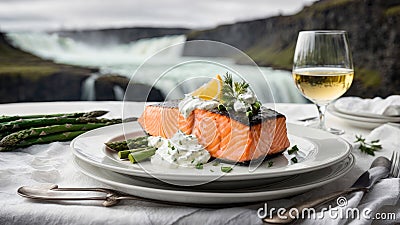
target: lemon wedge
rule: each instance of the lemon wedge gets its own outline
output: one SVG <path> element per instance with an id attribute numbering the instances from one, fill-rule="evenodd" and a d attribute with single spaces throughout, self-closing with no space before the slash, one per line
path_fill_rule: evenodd
<path id="1" fill-rule="evenodd" d="M 212 78 L 209 82 L 203 85 L 191 93 L 192 96 L 195 96 L 200 98 L 204 100 L 211 100 L 213 99 L 220 100 L 221 98 L 222 89 L 223 83 L 222 79 L 220 75 L 217 75 L 216 78 Z"/>

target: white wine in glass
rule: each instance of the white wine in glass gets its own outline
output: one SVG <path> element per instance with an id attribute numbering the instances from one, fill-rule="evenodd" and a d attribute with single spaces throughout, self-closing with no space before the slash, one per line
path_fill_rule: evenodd
<path id="1" fill-rule="evenodd" d="M 346 31 L 301 31 L 299 35 L 296 46 L 293 69 L 293 76 L 296 86 L 304 96 L 314 103 L 315 103 L 318 109 L 320 119 L 319 128 L 337 134 L 343 134 L 342 130 L 330 128 L 326 128 L 325 123 L 325 114 L 326 106 L 332 101 L 340 97 L 348 90 L 351 85 L 354 75 L 353 65 Z"/>

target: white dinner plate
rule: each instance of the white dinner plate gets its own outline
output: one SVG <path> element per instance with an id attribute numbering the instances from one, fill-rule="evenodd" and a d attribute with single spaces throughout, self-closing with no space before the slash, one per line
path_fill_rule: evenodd
<path id="1" fill-rule="evenodd" d="M 256 185 L 252 187 L 240 189 L 234 188 L 228 188 L 222 191 L 214 190 L 203 190 L 197 187 L 181 187 L 170 185 L 163 183 L 154 183 L 150 178 L 148 182 L 139 177 L 124 175 L 94 166 L 75 157 L 75 164 L 81 172 L 90 177 L 103 183 L 107 184 L 120 191 L 141 197 L 165 201 L 185 203 L 210 204 L 226 204 L 252 202 L 257 202 L 281 198 L 295 195 L 316 188 L 333 181 L 345 175 L 354 165 L 354 156 L 350 154 L 347 158 L 331 166 L 310 172 L 296 175 L 291 179 L 271 184 L 263 185 Z"/>
<path id="2" fill-rule="evenodd" d="M 153 165 L 150 161 L 145 161 L 139 164 L 132 164 L 126 161 L 121 162 L 113 157 L 112 153 L 107 154 L 104 143 L 114 138 L 124 134 L 124 129 L 129 134 L 136 134 L 142 132 L 142 129 L 137 122 L 129 122 L 131 123 L 113 125 L 86 132 L 74 139 L 71 143 L 71 147 L 74 154 L 82 160 L 92 165 L 109 170 L 125 174 L 151 178 L 155 177 L 159 179 L 179 185 L 194 185 L 212 180 L 225 181 L 239 181 L 281 177 L 308 172 L 330 166 L 346 158 L 350 153 L 351 149 L 351 145 L 341 138 L 337 136 L 321 130 L 292 124 L 287 124 L 288 130 L 288 136 L 292 146 L 297 145 L 301 151 L 296 156 L 298 159 L 298 163 L 293 163 L 290 159 L 294 155 L 288 155 L 287 152 L 271 159 L 273 162 L 273 167 L 268 167 L 268 161 L 265 162 L 254 171 L 249 171 L 249 167 L 236 165 L 230 173 L 223 173 L 220 168 L 222 165 L 227 166 L 233 166 L 228 164 L 215 165 L 214 163 L 209 163 L 205 164 L 203 169 L 187 168 L 169 168 L 157 165 Z"/>
<path id="3" fill-rule="evenodd" d="M 327 109 L 331 114 L 338 117 L 342 119 L 347 123 L 353 126 L 363 128 L 369 129 L 373 129 L 383 124 L 391 122 L 400 122 L 400 120 L 393 118 L 390 120 L 385 119 L 381 118 L 376 118 L 360 116 L 353 115 L 345 113 L 342 112 L 337 110 L 334 106 L 335 105 L 328 105 Z"/>
<path id="4" fill-rule="evenodd" d="M 341 109 L 335 106 L 335 104 L 331 104 L 330 106 L 331 110 L 333 110 L 339 113 L 349 115 L 356 117 L 365 118 L 376 119 L 379 121 L 400 122 L 400 116 L 388 116 L 377 114 L 370 113 L 364 112 L 354 112 Z"/>

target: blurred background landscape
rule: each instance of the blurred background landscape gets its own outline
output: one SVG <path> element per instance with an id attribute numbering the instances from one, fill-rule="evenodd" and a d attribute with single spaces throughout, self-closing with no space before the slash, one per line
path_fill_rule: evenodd
<path id="1" fill-rule="evenodd" d="M 254 79 L 267 79 L 274 97 L 263 95 L 263 86 L 254 88 L 262 101 L 291 102 L 307 102 L 296 89 L 291 77 L 292 60 L 298 32 L 302 30 L 331 29 L 348 31 L 355 68 L 355 80 L 346 95 L 366 97 L 385 96 L 400 93 L 400 2 L 396 0 L 292 0 L 270 1 L 253 0 L 245 1 L 212 1 L 190 2 L 182 0 L 160 1 L 155 0 L 141 1 L 116 0 L 104 2 L 99 0 L 78 1 L 24 0 L 0 1 L 0 102 L 95 100 L 122 100 L 127 86 L 131 84 L 135 93 L 129 100 L 141 101 L 145 100 L 158 101 L 167 98 L 175 98 L 194 89 L 196 85 L 180 87 L 173 96 L 168 93 L 187 77 L 205 76 L 214 77 L 217 69 L 193 65 L 171 73 L 153 86 L 153 81 L 160 72 L 161 65 L 173 64 L 184 58 L 191 59 L 200 57 L 218 59 L 228 65 L 239 67 L 248 74 L 258 74 L 253 66 L 230 52 L 207 48 L 196 48 L 180 43 L 196 40 L 209 40 L 222 42 L 231 45 L 249 55 L 261 69 L 262 74 Z M 163 52 L 164 60 L 148 65 L 132 78 L 139 66 L 155 53 L 172 45 L 178 46 Z M 150 92 L 148 97 L 142 94 Z"/>

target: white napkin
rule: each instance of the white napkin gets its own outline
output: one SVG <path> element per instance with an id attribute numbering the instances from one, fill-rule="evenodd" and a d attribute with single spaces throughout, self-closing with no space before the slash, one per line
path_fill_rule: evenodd
<path id="1" fill-rule="evenodd" d="M 400 152 L 400 124 L 391 123 L 387 123 L 380 126 L 371 131 L 369 135 L 366 137 L 366 141 L 369 142 L 375 140 L 379 140 L 383 148 L 388 150 Z M 354 146 L 357 147 L 359 146 Z"/>
<path id="2" fill-rule="evenodd" d="M 364 99 L 357 97 L 344 97 L 337 100 L 334 105 L 337 109 L 344 112 L 359 113 L 369 113 L 388 116 L 400 116 L 400 95 L 393 95 L 383 99 L 379 97 L 376 97 L 372 99 Z"/>
<path id="3" fill-rule="evenodd" d="M 385 179 L 375 185 L 370 192 L 366 193 L 360 192 L 355 193 L 346 197 L 347 204 L 343 207 L 338 207 L 342 212 L 346 212 L 346 210 L 354 209 L 358 209 L 360 213 L 368 211 L 371 217 L 382 211 L 383 208 L 389 206 L 390 210 L 388 212 L 397 214 L 397 223 L 400 219 L 399 201 L 400 195 L 400 178 L 391 178 L 389 179 Z M 355 156 L 357 161 L 363 161 L 362 165 L 364 170 L 367 170 L 374 159 L 379 156 L 384 156 L 389 157 L 393 151 L 399 151 L 400 141 L 400 130 L 398 127 L 388 124 L 384 124 L 372 130 L 370 134 L 365 137 L 366 141 L 369 143 L 374 140 L 379 140 L 379 142 L 382 146 L 382 150 L 377 151 L 375 156 L 371 156 L 361 152 L 358 148 L 360 143 L 354 143 L 355 139 L 355 136 L 351 136 L 343 137 L 353 144 L 353 153 Z M 374 220 L 361 216 L 357 219 L 349 218 L 343 218 L 339 220 L 324 220 L 324 224 L 371 224 Z M 388 220 L 386 221 L 381 221 L 381 224 L 395 224 L 395 220 Z M 323 214 L 325 217 L 329 216 L 329 211 Z M 309 224 L 309 221 L 303 224 Z"/>
<path id="4" fill-rule="evenodd" d="M 355 209 L 362 213 L 367 213 L 371 218 L 382 212 L 391 213 L 395 213 L 397 219 L 393 220 L 379 220 L 379 224 L 399 224 L 400 220 L 400 200 L 400 178 L 391 178 L 389 179 L 383 179 L 378 183 L 367 193 L 359 192 L 346 196 L 344 196 L 347 203 L 343 206 L 338 206 L 331 210 L 324 213 L 318 213 L 319 218 L 324 218 L 322 219 L 300 221 L 299 224 L 323 224 L 340 225 L 344 224 L 361 225 L 367 225 L 372 224 L 373 220 L 363 216 L 355 219 L 351 218 L 331 219 L 330 213 L 340 211 L 343 213 Z M 377 151 L 375 156 L 371 156 L 361 152 L 358 148 L 359 144 L 354 144 L 355 139 L 353 135 L 350 135 L 343 137 L 351 143 L 353 143 L 353 153 L 357 161 L 363 163 L 357 163 L 363 167 L 362 170 L 367 170 L 374 159 L 379 156 L 389 157 L 393 151 L 399 151 L 400 143 L 400 128 L 389 124 L 385 124 L 373 130 L 366 138 L 366 141 L 369 142 L 373 140 L 380 140 L 379 142 L 382 146 L 382 150 Z M 355 171 L 351 171 L 351 177 L 353 177 L 353 183 L 359 176 L 353 173 Z M 360 176 L 365 171 L 357 171 Z"/>

